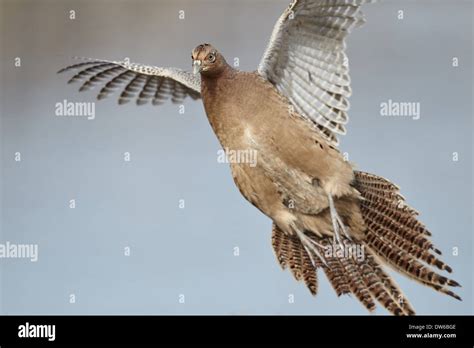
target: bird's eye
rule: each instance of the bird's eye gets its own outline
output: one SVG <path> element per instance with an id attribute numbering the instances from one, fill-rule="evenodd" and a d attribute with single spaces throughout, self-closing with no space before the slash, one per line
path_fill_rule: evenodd
<path id="1" fill-rule="evenodd" d="M 216 58 L 215 55 L 211 54 L 208 56 L 208 60 L 212 63 L 214 62 Z"/>

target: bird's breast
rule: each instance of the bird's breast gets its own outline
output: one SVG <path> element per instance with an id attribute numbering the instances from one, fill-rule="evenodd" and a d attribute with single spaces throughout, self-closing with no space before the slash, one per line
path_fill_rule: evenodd
<path id="1" fill-rule="evenodd" d="M 202 88 L 202 94 L 205 110 L 209 121 L 223 148 L 228 147 L 242 150 L 255 148 L 260 143 L 265 140 L 268 134 L 267 130 L 271 125 L 273 119 L 272 114 L 276 114 L 272 110 L 278 107 L 268 88 L 252 75 L 248 73 L 239 73 L 231 79 L 220 79 L 212 81 L 203 81 Z"/>

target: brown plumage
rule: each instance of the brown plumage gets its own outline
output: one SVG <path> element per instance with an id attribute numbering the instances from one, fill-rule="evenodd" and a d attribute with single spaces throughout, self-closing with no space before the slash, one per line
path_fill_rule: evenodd
<path id="1" fill-rule="evenodd" d="M 229 66 L 222 54 L 209 44 L 198 45 L 192 52 L 194 75 L 176 68 L 162 68 L 114 61 L 92 60 L 74 65 L 60 71 L 79 69 L 69 82 L 83 81 L 80 91 L 102 86 L 97 98 L 101 99 L 120 89 L 119 104 L 135 99 L 138 106 L 150 102 L 156 106 L 169 98 L 176 103 L 187 97 L 202 99 L 209 122 L 224 150 L 256 154 L 257 162 L 231 161 L 230 167 L 235 183 L 244 197 L 273 221 L 272 245 L 281 268 L 289 268 L 295 279 L 304 282 L 314 296 L 318 290 L 317 270 L 322 269 L 338 295 L 352 294 L 370 311 L 374 310 L 377 302 L 394 315 L 410 315 L 416 312 L 386 270 L 387 266 L 441 293 L 460 299 L 450 288 L 460 284 L 436 272 L 433 268 L 451 273 L 452 269 L 439 259 L 440 252 L 430 240 L 431 234 L 417 218 L 418 212 L 406 205 L 396 185 L 379 176 L 354 170 L 337 149 L 337 135 L 345 134 L 351 90 L 344 41 L 351 29 L 365 22 L 359 5 L 372 0 L 294 0 L 277 21 L 267 48 L 256 72 L 241 72 Z"/>
<path id="2" fill-rule="evenodd" d="M 255 151 L 258 155 L 257 165 L 253 167 L 243 163 L 230 163 L 236 185 L 248 200 L 274 221 L 272 240 L 277 258 L 283 268 L 289 267 L 296 280 L 303 280 L 313 295 L 317 292 L 317 269 L 322 267 L 338 294 L 353 293 L 371 312 L 375 307 L 375 300 L 395 315 L 414 314 L 413 309 L 398 287 L 382 268 L 381 261 L 421 283 L 459 299 L 447 286 L 458 286 L 458 283 L 434 272 L 428 265 L 451 272 L 451 268 L 431 253 L 439 252 L 429 240 L 430 233 L 416 218 L 418 213 L 406 205 L 396 186 L 382 177 L 354 170 L 335 147 L 331 145 L 300 116 L 292 110 L 290 102 L 275 89 L 273 85 L 256 73 L 239 72 L 228 65 L 222 55 L 209 45 L 201 45 L 193 53 L 193 59 L 201 61 L 201 81 L 203 101 L 211 126 L 225 149 Z M 365 247 L 365 259 L 359 262 L 352 257 L 343 256 L 330 261 L 324 257 L 325 250 L 333 245 L 334 232 L 330 210 L 329 196 L 333 197 L 335 207 L 343 223 L 350 232 L 350 238 L 342 237 L 344 246 L 360 245 Z M 302 243 L 298 230 L 310 239 L 317 242 L 318 254 Z M 212 53 L 212 62 L 206 57 Z M 288 199 L 294 204 L 289 208 Z"/>

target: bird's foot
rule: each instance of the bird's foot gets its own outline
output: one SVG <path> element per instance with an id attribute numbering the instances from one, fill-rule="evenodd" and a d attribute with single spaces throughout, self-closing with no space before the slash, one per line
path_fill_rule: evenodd
<path id="1" fill-rule="evenodd" d="M 335 205 L 332 197 L 329 193 L 328 195 L 328 199 L 332 223 L 336 240 L 339 244 L 342 249 L 344 249 L 344 245 L 341 237 L 340 231 L 341 229 L 345 236 L 349 241 L 353 241 L 352 240 L 346 227 L 342 221 L 335 207 Z"/>
<path id="2" fill-rule="evenodd" d="M 304 248 L 308 254 L 312 263 L 313 267 L 317 268 L 316 267 L 316 264 L 313 258 L 313 254 L 317 256 L 324 264 L 327 267 L 329 267 L 324 256 L 321 253 L 319 249 L 320 248 L 324 249 L 323 245 L 318 243 L 309 237 L 300 230 L 297 226 L 293 225 L 292 228 L 296 233 L 300 240 Z"/>

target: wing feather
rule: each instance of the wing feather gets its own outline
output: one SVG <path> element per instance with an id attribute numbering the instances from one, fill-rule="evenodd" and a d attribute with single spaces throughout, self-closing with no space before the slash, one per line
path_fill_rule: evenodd
<path id="1" fill-rule="evenodd" d="M 91 77 L 85 82 L 83 84 L 80 88 L 79 91 L 84 91 L 89 90 L 93 88 L 102 82 L 114 76 L 118 72 L 123 72 L 125 69 L 122 67 L 118 66 L 114 66 L 112 67 L 107 69 L 99 72 L 94 75 Z"/>
<path id="2" fill-rule="evenodd" d="M 347 112 L 350 106 L 348 99 L 352 93 L 347 57 L 345 53 L 346 45 L 345 40 L 352 29 L 361 25 L 365 22 L 360 6 L 365 3 L 370 3 L 376 0 L 294 0 L 278 20 L 275 26 L 269 43 L 258 68 L 258 73 L 272 83 L 283 95 L 287 97 L 301 116 L 312 122 L 317 130 L 333 145 L 338 145 L 337 135 L 347 133 L 344 126 L 348 121 Z"/>
<path id="3" fill-rule="evenodd" d="M 121 91 L 118 100 L 119 104 L 125 104 L 135 99 L 137 105 L 142 105 L 151 101 L 153 105 L 158 105 L 163 103 L 169 99 L 174 103 L 182 103 L 187 96 L 195 100 L 200 98 L 200 77 L 180 69 L 174 68 L 164 68 L 125 62 L 89 59 L 85 62 L 77 63 L 61 69 L 58 73 L 74 70 L 79 71 L 69 79 L 68 83 L 83 81 L 79 91 L 86 91 L 101 86 L 101 88 L 97 96 L 99 100 L 108 97 L 116 91 Z"/>

